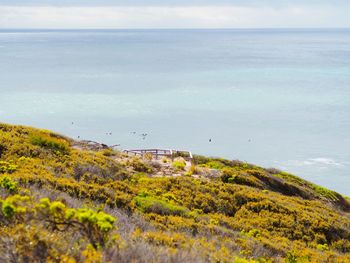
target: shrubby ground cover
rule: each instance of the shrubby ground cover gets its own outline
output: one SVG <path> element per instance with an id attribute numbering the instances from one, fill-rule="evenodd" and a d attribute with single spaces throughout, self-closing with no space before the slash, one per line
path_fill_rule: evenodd
<path id="1" fill-rule="evenodd" d="M 125 156 L 121 153 L 108 150 L 92 151 L 80 149 L 73 140 L 52 132 L 26 127 L 0 124 L 0 262 L 350 262 L 350 207 L 349 200 L 337 193 L 313 184 L 293 175 L 274 169 L 266 169 L 239 161 L 196 156 L 194 165 L 187 171 L 179 160 L 171 165 L 177 173 L 181 172 L 183 176 L 154 176 L 162 170 L 149 157 L 144 160 Z"/>

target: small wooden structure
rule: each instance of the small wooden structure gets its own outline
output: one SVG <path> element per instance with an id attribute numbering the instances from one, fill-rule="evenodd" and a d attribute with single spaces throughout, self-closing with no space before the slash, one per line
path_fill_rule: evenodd
<path id="1" fill-rule="evenodd" d="M 181 150 L 161 149 L 134 149 L 130 150 L 124 150 L 123 152 L 128 153 L 126 154 L 144 157 L 145 154 L 151 154 L 154 158 L 158 159 L 158 157 L 167 157 L 171 159 L 173 159 L 177 157 L 181 157 L 185 159 L 186 160 L 191 161 L 193 160 L 193 156 L 191 152 L 189 151 Z"/>

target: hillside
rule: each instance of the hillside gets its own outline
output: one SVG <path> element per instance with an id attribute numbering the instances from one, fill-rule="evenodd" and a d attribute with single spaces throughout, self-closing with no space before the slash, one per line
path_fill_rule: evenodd
<path id="1" fill-rule="evenodd" d="M 148 156 L 143 159 L 128 156 L 120 152 L 109 150 L 91 151 L 81 143 L 52 132 L 26 127 L 0 124 L 0 189 L 1 195 L 0 222 L 0 262 L 291 262 L 350 262 L 350 202 L 337 193 L 313 184 L 293 175 L 274 169 L 266 169 L 242 162 L 196 156 L 194 165 L 186 167 L 181 157 L 173 161 L 165 159 L 157 161 Z"/>

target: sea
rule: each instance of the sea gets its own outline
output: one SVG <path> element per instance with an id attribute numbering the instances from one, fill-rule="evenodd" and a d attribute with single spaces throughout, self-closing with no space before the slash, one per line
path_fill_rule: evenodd
<path id="1" fill-rule="evenodd" d="M 287 171 L 315 183 L 350 196 L 350 29 L 280 29 L 116 30 L 17 30 L 0 30 L 0 122 L 33 126 L 56 131 L 76 139 L 88 139 L 112 145 L 119 144 L 121 149 L 158 148 L 188 150 L 195 154 L 237 159 L 266 167 L 273 167 Z"/>

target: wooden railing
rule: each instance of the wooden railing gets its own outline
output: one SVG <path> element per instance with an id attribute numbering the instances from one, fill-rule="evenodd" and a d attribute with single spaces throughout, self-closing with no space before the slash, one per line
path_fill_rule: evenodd
<path id="1" fill-rule="evenodd" d="M 192 160 L 193 158 L 193 156 L 191 152 L 189 151 L 181 150 L 161 149 L 134 149 L 130 150 L 124 150 L 125 153 L 137 156 L 137 155 L 140 156 L 144 157 L 145 154 L 152 154 L 153 157 L 157 159 L 162 156 L 167 157 L 172 159 L 176 157 L 182 157 L 187 160 Z"/>

